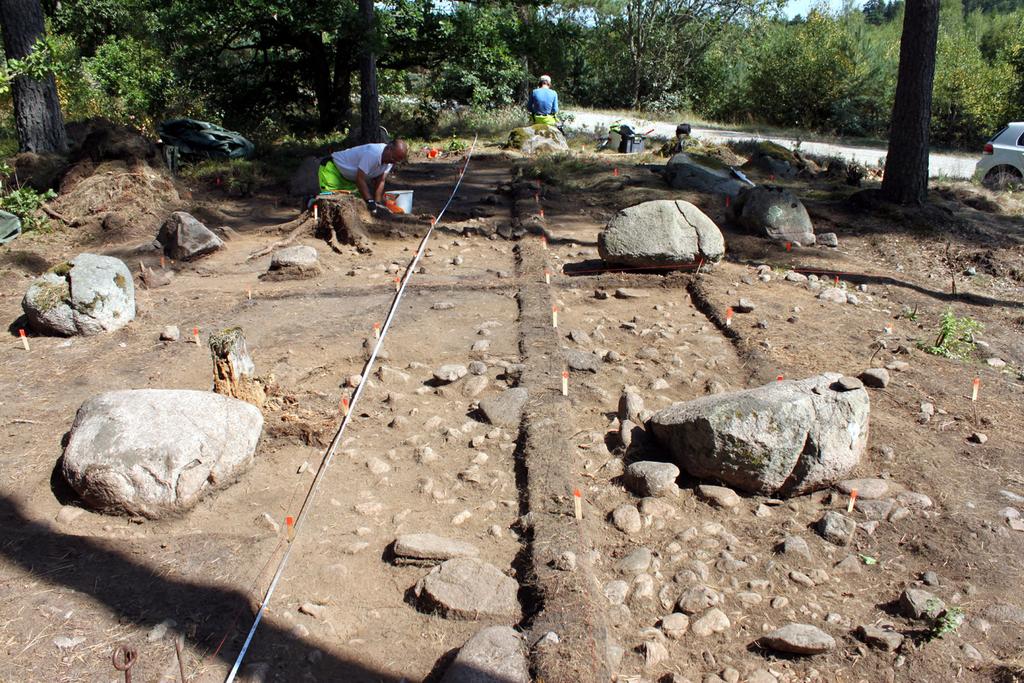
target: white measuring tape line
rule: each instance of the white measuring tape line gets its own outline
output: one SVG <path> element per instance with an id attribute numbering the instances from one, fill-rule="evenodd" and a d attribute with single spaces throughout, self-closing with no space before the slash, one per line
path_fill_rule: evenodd
<path id="1" fill-rule="evenodd" d="M 469 150 L 465 162 L 451 194 L 443 208 L 432 222 L 406 272 L 391 304 L 388 313 L 370 357 L 363 369 L 361 380 L 356 388 L 346 413 L 328 448 L 295 521 L 291 539 L 274 575 L 245 640 L 225 683 L 231 683 L 235 680 L 241 665 L 273 594 L 283 574 L 306 514 L 311 510 L 317 490 L 326 472 L 332 461 L 345 429 L 355 412 L 355 406 L 366 384 L 402 297 L 419 261 L 424 253 L 429 238 L 454 199 L 466 173 L 479 136 L 476 136 Z"/>

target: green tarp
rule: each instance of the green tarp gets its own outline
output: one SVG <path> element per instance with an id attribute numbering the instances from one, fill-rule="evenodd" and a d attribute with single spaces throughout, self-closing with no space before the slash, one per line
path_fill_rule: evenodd
<path id="1" fill-rule="evenodd" d="M 0 210 L 0 244 L 4 244 L 13 240 L 21 234 L 21 220 L 16 216 L 6 211 Z"/>

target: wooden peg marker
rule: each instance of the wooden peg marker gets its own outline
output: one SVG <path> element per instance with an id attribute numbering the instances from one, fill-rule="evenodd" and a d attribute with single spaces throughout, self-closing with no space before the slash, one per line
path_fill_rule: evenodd
<path id="1" fill-rule="evenodd" d="M 197 346 L 200 345 L 199 327 L 194 327 L 193 329 L 193 333 L 194 341 Z"/>
<path id="2" fill-rule="evenodd" d="M 25 351 L 30 351 L 30 348 L 25 329 L 19 329 L 19 336 L 23 347 Z"/>
<path id="3" fill-rule="evenodd" d="M 545 269 L 544 273 L 545 277 L 545 280 L 546 284 L 550 285 L 550 280 L 551 274 L 549 269 Z"/>
<path id="4" fill-rule="evenodd" d="M 732 320 L 734 313 L 733 309 L 729 306 L 726 310 L 725 322 L 727 327 L 731 327 Z"/>
<path id="5" fill-rule="evenodd" d="M 568 385 L 569 373 L 567 370 L 562 372 L 562 396 L 568 396 Z"/>
<path id="6" fill-rule="evenodd" d="M 582 520 L 582 496 L 579 488 L 575 489 L 573 494 L 574 506 L 574 513 L 576 520 Z"/>
<path id="7" fill-rule="evenodd" d="M 972 402 L 978 401 L 977 400 L 981 382 L 979 378 L 975 378 L 972 382 L 972 396 L 971 398 Z"/>
<path id="8" fill-rule="evenodd" d="M 848 514 L 853 512 L 854 507 L 858 494 L 857 489 L 852 489 L 850 495 L 847 507 L 847 512 Z"/>
<path id="9" fill-rule="evenodd" d="M 381 323 L 373 323 L 373 330 L 375 339 L 380 339 L 381 329 Z"/>
<path id="10" fill-rule="evenodd" d="M 552 320 L 553 328 L 558 328 L 558 311 L 557 306 L 552 306 Z"/>

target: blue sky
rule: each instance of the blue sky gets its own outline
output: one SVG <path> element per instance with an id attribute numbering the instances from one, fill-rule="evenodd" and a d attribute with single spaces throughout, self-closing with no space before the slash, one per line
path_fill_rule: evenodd
<path id="1" fill-rule="evenodd" d="M 785 15 L 791 18 L 799 14 L 805 16 L 812 7 L 819 5 L 825 5 L 830 9 L 836 11 L 842 9 L 845 3 L 844 0 L 791 0 L 786 6 L 784 10 Z M 863 4 L 862 0 L 853 0 L 852 4 L 859 7 Z"/>

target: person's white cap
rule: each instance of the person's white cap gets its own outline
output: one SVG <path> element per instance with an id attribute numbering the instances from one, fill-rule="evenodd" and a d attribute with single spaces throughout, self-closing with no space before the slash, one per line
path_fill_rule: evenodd
<path id="1" fill-rule="evenodd" d="M 539 80 L 542 83 L 551 84 L 551 77 L 548 75 L 542 75 Z"/>

